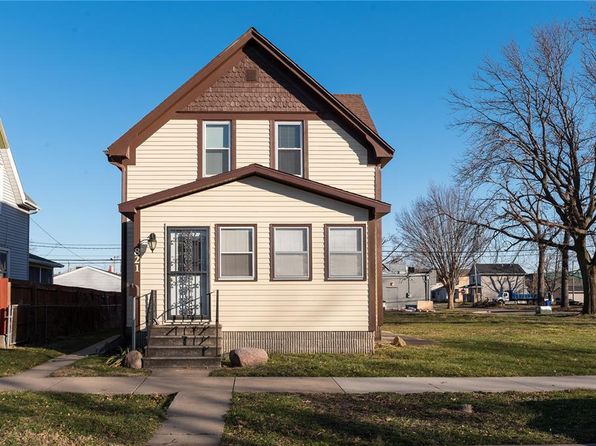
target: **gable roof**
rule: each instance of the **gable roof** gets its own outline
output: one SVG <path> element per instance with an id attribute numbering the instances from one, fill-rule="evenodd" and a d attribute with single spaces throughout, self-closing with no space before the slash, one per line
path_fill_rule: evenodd
<path id="1" fill-rule="evenodd" d="M 493 275 L 526 275 L 525 270 L 518 264 L 477 264 L 471 268 L 468 275 L 478 274 Z"/>
<path id="2" fill-rule="evenodd" d="M 5 171 L 14 194 L 17 206 L 25 211 L 36 212 L 40 209 L 35 202 L 24 191 L 22 185 L 10 147 L 2 121 L 0 119 L 0 156 L 2 163 L 5 167 Z"/>
<path id="3" fill-rule="evenodd" d="M 117 165 L 130 163 L 134 158 L 134 150 L 153 133 L 175 115 L 178 109 L 187 105 L 221 76 L 238 60 L 247 45 L 255 45 L 273 59 L 307 91 L 327 106 L 333 115 L 354 131 L 383 165 L 392 158 L 394 150 L 377 132 L 367 112 L 363 114 L 362 104 L 356 104 L 358 100 L 352 97 L 343 99 L 352 104 L 352 109 L 329 92 L 254 28 L 250 28 L 241 36 L 143 118 L 110 146 L 107 151 L 108 160 Z"/>
<path id="4" fill-rule="evenodd" d="M 195 181 L 119 204 L 119 212 L 131 219 L 138 210 L 219 186 L 253 176 L 257 176 L 319 195 L 335 199 L 356 206 L 366 208 L 376 217 L 389 213 L 391 208 L 390 204 L 310 180 L 256 164 L 252 164 L 244 167 L 213 176 L 199 179 Z"/>
<path id="5" fill-rule="evenodd" d="M 367 107 L 361 94 L 333 94 L 336 98 L 362 121 L 372 129 L 376 132 L 376 127 Z"/>

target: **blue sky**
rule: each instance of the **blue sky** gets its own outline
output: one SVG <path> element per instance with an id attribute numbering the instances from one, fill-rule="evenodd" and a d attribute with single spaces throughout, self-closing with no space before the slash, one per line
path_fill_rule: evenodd
<path id="1" fill-rule="evenodd" d="M 501 47 L 512 40 L 528 45 L 533 27 L 558 20 L 575 19 L 588 13 L 589 3 L 556 2 L 502 3 L 479 2 L 433 3 L 85 3 L 0 3 L 0 118 L 4 123 L 25 189 L 43 209 L 33 219 L 62 244 L 119 244 L 119 171 L 107 163 L 103 152 L 112 142 L 249 27 L 254 26 L 333 93 L 362 93 L 380 132 L 396 149 L 396 158 L 383 170 L 383 198 L 398 211 L 424 192 L 430 183 L 448 183 L 456 178 L 454 166 L 466 147 L 466 139 L 448 127 L 453 118 L 446 100 L 450 88 L 466 91 L 483 56 L 497 56 Z M 119 254 L 117 249 L 67 251 L 63 249 L 36 248 L 34 252 L 51 258 L 108 257 Z M 38 242 L 54 241 L 34 223 L 30 240 Z M 386 232 L 394 230 L 393 215 L 384 220 Z"/>

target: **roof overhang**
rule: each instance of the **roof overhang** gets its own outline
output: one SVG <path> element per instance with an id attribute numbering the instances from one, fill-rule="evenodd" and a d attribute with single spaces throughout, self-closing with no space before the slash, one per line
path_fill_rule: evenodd
<path id="1" fill-rule="evenodd" d="M 64 265 L 42 257 L 33 254 L 29 254 L 29 260 L 28 258 L 29 265 L 40 266 L 40 267 L 51 268 L 62 268 Z"/>
<path id="2" fill-rule="evenodd" d="M 379 218 L 391 212 L 391 204 L 360 195 L 307 179 L 256 164 L 252 164 L 247 166 L 214 176 L 201 179 L 142 197 L 119 204 L 119 211 L 129 219 L 133 219 L 135 214 L 141 209 L 179 198 L 253 176 L 259 177 L 333 199 L 359 207 L 368 209 L 371 219 Z"/>
<path id="3" fill-rule="evenodd" d="M 130 129 L 110 146 L 106 152 L 109 162 L 119 167 L 134 161 L 134 150 L 159 128 L 176 115 L 176 111 L 190 102 L 216 80 L 237 60 L 243 49 L 251 41 L 276 60 L 302 84 L 307 90 L 328 107 L 330 111 L 355 132 L 366 142 L 374 153 L 375 157 L 374 163 L 384 165 L 392 158 L 394 150 L 376 131 L 369 126 L 338 99 L 320 84 L 254 28 L 250 28 L 241 36 Z"/>

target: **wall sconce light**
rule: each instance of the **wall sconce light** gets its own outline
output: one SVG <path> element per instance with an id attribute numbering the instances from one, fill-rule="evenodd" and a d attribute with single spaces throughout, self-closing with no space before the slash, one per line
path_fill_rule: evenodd
<path id="1" fill-rule="evenodd" d="M 151 233 L 148 238 L 147 240 L 149 248 L 151 251 L 152 252 L 154 251 L 157 245 L 157 240 L 156 235 L 155 233 Z"/>

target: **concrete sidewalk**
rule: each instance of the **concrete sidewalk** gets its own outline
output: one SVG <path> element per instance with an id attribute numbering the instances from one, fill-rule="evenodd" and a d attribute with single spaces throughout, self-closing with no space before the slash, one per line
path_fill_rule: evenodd
<path id="1" fill-rule="evenodd" d="M 176 394 L 168 412 L 168 418 L 150 441 L 149 445 L 187 445 L 214 446 L 219 444 L 224 428 L 224 417 L 229 409 L 233 392 L 341 393 L 355 394 L 376 392 L 408 393 L 440 392 L 504 392 L 508 391 L 529 392 L 581 389 L 596 389 L 596 376 L 528 377 L 480 377 L 464 378 L 442 377 L 391 377 L 385 378 L 363 377 L 350 378 L 312 377 L 209 377 L 207 370 L 174 370 L 170 369 L 156 370 L 151 376 L 125 377 L 48 377 L 54 370 L 69 364 L 82 357 L 81 353 L 62 356 L 18 375 L 0 379 L 0 391 L 41 391 L 110 394 Z"/>

